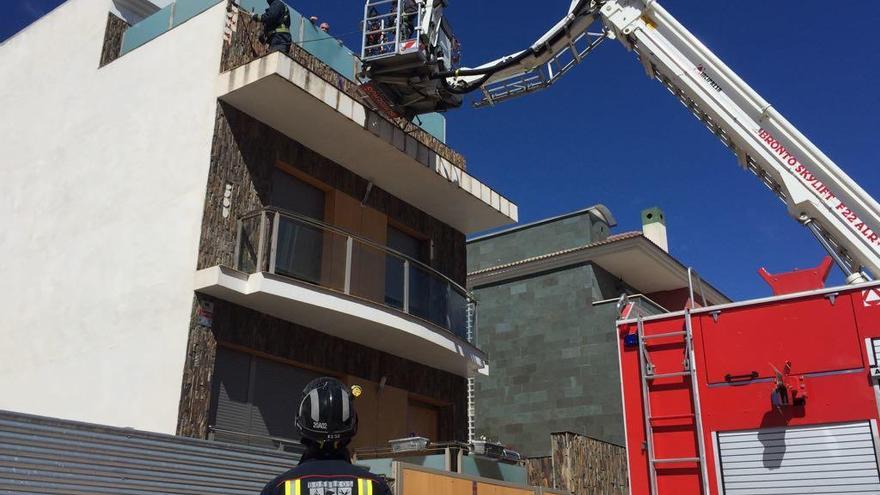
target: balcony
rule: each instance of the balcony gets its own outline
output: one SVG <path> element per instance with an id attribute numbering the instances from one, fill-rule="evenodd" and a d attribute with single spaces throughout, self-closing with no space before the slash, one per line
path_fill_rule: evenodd
<path id="1" fill-rule="evenodd" d="M 199 271 L 196 277 L 197 291 L 347 340 L 467 377 L 486 366 L 486 356 L 467 341 L 475 320 L 476 304 L 467 290 L 427 265 L 379 244 L 299 214 L 275 209 L 265 209 L 245 216 L 239 219 L 234 268 L 215 267 Z"/>
<path id="2" fill-rule="evenodd" d="M 518 218 L 517 206 L 441 155 L 445 146 L 429 146 L 378 114 L 285 54 L 276 52 L 222 74 L 218 86 L 218 98 L 362 177 L 366 178 L 382 189 L 466 234 L 482 231 L 516 222 Z"/>
<path id="3" fill-rule="evenodd" d="M 249 15 L 241 14 L 229 46 L 225 47 L 217 95 L 219 100 L 245 113 L 373 183 L 378 187 L 466 234 L 482 231 L 516 222 L 518 218 L 517 206 L 467 172 L 464 158 L 440 140 L 416 126 L 399 119 L 393 119 L 375 110 L 373 102 L 366 98 L 354 75 L 359 63 L 348 50 L 338 56 L 330 56 L 333 47 L 341 49 L 335 40 L 317 39 L 303 45 L 294 45 L 288 54 L 278 52 L 262 55 L 264 51 L 254 49 L 261 27 Z M 311 41 L 313 25 L 306 20 L 298 29 L 306 41 Z"/>
<path id="4" fill-rule="evenodd" d="M 327 35 L 288 4 L 291 20 L 291 32 L 294 42 L 315 57 L 349 80 L 355 81 L 355 74 L 360 71 L 360 58 L 337 38 Z M 119 55 L 124 55 L 144 45 L 220 3 L 223 0 L 176 0 L 130 27 L 124 32 Z M 416 124 L 442 142 L 446 140 L 446 125 L 444 116 L 434 113 L 424 115 L 417 119 Z M 265 0 L 238 0 L 238 6 L 245 12 L 262 12 L 267 6 Z"/>
<path id="5" fill-rule="evenodd" d="M 289 54 L 275 53 L 263 56 L 266 48 L 256 40 L 263 27 L 250 14 L 266 7 L 265 0 L 240 0 L 228 20 L 233 27 L 229 41 L 222 44 L 221 72 L 217 92 L 218 99 L 242 111 L 366 179 L 388 192 L 466 234 L 487 230 L 516 222 L 518 218 L 517 206 L 467 172 L 464 158 L 445 144 L 446 128 L 445 118 L 439 114 L 420 115 L 413 124 L 381 115 L 360 88 L 357 75 L 360 70 L 360 59 L 339 40 L 321 31 L 294 9 L 290 9 L 293 46 Z M 123 36 L 120 55 L 126 56 L 172 30 L 188 28 L 189 21 L 220 5 L 222 0 L 177 0 L 127 29 Z"/>

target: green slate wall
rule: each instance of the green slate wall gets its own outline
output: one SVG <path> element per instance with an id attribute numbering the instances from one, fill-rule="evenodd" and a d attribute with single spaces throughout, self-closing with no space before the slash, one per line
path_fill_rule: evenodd
<path id="1" fill-rule="evenodd" d="M 615 303 L 594 306 L 592 302 L 616 298 L 624 291 L 632 293 L 632 289 L 597 265 L 585 262 L 547 272 L 523 276 L 512 274 L 507 280 L 473 288 L 479 303 L 477 346 L 489 354 L 490 376 L 478 376 L 476 383 L 476 433 L 504 443 L 530 457 L 550 455 L 550 433 L 568 431 L 623 445 L 624 440 L 615 330 Z M 609 226 L 588 209 L 498 234 L 483 237 L 468 242 L 468 273 L 487 268 L 603 241 L 609 236 Z"/>
<path id="2" fill-rule="evenodd" d="M 490 356 L 490 376 L 478 376 L 476 384 L 477 434 L 506 443 L 529 457 L 549 455 L 551 432 L 570 431 L 619 444 L 624 443 L 614 324 L 615 304 L 593 305 L 593 301 L 616 297 L 622 289 L 615 279 L 601 269 L 588 263 L 475 289 L 480 305 L 477 344 Z"/>
<path id="3" fill-rule="evenodd" d="M 607 224 L 596 217 L 590 211 L 582 211 L 553 220 L 482 238 L 470 242 L 468 248 L 468 273 L 483 269 L 589 244 L 606 239 L 609 234 L 609 228 Z"/>

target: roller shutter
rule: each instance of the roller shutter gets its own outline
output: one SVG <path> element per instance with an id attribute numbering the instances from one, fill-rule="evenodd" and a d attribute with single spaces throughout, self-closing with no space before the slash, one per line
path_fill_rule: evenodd
<path id="1" fill-rule="evenodd" d="M 212 385 L 212 423 L 215 440 L 278 449 L 279 438 L 294 443 L 300 436 L 295 426 L 295 414 L 305 386 L 312 380 L 321 376 L 316 372 L 268 360 L 220 347 L 218 348 Z"/>
<path id="2" fill-rule="evenodd" d="M 855 494 L 880 494 L 880 477 L 871 422 L 762 429 L 761 430 L 717 433 L 717 439 L 724 495 Z"/>

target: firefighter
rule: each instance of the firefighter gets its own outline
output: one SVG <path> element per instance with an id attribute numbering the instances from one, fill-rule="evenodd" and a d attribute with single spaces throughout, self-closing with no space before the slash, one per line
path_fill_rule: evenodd
<path id="1" fill-rule="evenodd" d="M 417 20 L 418 22 L 418 6 L 414 0 L 400 0 L 403 4 L 402 8 L 403 16 L 403 20 L 402 27 L 404 31 L 402 35 L 402 40 L 408 40 L 412 38 L 415 31 Z"/>
<path id="2" fill-rule="evenodd" d="M 401 32 L 396 34 L 401 42 L 411 39 L 415 32 L 416 24 L 418 20 L 418 6 L 414 0 L 396 0 L 391 6 L 389 13 L 389 24 L 394 27 L 398 22 L 397 12 L 401 12 L 399 28 Z"/>
<path id="3" fill-rule="evenodd" d="M 319 493 L 327 495 L 392 495 L 388 485 L 380 478 L 366 470 L 352 465 L 347 447 L 357 431 L 358 424 L 353 395 L 358 395 L 355 390 L 350 390 L 338 380 L 331 378 L 319 378 L 306 385 L 297 413 L 296 425 L 302 436 L 302 442 L 306 449 L 298 466 L 280 475 L 265 486 L 260 495 L 305 495 Z"/>
<path id="4" fill-rule="evenodd" d="M 269 52 L 280 51 L 288 54 L 292 41 L 290 30 L 291 19 L 289 9 L 282 0 L 266 0 L 269 6 L 262 15 L 257 15 L 256 19 L 263 24 L 263 32 L 261 36 L 261 42 L 269 44 Z"/>
<path id="5" fill-rule="evenodd" d="M 366 31 L 370 33 L 366 35 L 366 47 L 367 45 L 366 55 L 369 56 L 375 55 L 382 51 L 383 46 L 380 46 L 385 37 L 382 31 L 384 24 L 384 20 L 378 20 L 379 13 L 375 6 L 371 6 L 368 11 L 367 18 L 369 19 L 366 25 Z"/>

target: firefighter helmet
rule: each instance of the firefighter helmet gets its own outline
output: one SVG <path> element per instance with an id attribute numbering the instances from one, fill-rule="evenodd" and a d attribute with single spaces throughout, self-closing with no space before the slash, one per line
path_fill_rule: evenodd
<path id="1" fill-rule="evenodd" d="M 354 399 L 348 388 L 341 382 L 334 378 L 325 377 L 314 380 L 307 385 L 303 391 L 303 397 L 299 406 L 296 422 L 297 427 L 304 438 L 320 443 L 327 442 L 338 442 L 350 439 L 357 433 L 358 422 L 354 404 Z"/>

